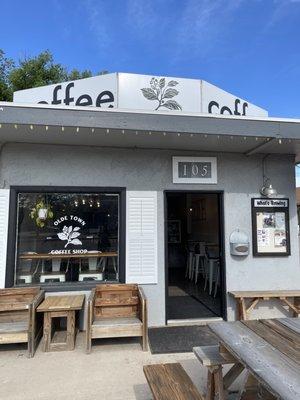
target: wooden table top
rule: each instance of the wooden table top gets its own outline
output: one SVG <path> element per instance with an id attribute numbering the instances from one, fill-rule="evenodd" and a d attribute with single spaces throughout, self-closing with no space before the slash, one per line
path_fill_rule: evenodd
<path id="1" fill-rule="evenodd" d="M 245 366 L 254 376 L 261 383 L 274 395 L 284 400 L 291 400 L 300 399 L 300 319 L 296 318 L 282 318 L 284 319 L 240 321 L 234 322 L 218 322 L 209 324 L 210 329 L 216 334 L 220 342 L 231 354 L 236 360 Z"/>
<path id="2" fill-rule="evenodd" d="M 118 256 L 118 252 L 87 252 L 89 253 L 79 254 L 54 254 L 44 253 L 26 254 L 22 254 L 18 257 L 21 259 L 52 259 L 60 259 L 81 258 L 89 258 L 110 257 L 114 257 Z"/>
<path id="3" fill-rule="evenodd" d="M 228 293 L 236 298 L 269 298 L 290 297 L 300 297 L 300 290 L 273 290 L 269 291 L 232 291 Z"/>
<path id="4" fill-rule="evenodd" d="M 85 296 L 83 295 L 69 295 L 67 296 L 49 296 L 38 306 L 37 310 L 38 312 L 59 311 L 66 311 L 79 310 L 82 308 Z"/>

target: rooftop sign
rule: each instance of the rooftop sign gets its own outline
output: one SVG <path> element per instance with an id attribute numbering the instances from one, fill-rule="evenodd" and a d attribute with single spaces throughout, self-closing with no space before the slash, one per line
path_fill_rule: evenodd
<path id="1" fill-rule="evenodd" d="M 181 111 L 189 113 L 202 113 L 249 116 L 268 116 L 267 111 L 225 91 L 205 81 L 201 80 L 167 77 L 160 77 L 122 73 L 114 73 L 83 79 L 14 92 L 14 102 L 35 104 L 37 103 L 57 105 L 86 106 L 91 107 L 145 110 L 149 111 L 154 110 L 166 111 L 171 110 Z"/>

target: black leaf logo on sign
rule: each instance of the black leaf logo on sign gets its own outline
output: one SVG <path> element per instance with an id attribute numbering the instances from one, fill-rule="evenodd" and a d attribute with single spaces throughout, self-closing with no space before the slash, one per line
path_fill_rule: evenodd
<path id="1" fill-rule="evenodd" d="M 178 85 L 178 82 L 174 80 L 169 81 L 167 84 L 165 78 L 160 78 L 160 79 L 153 77 L 150 81 L 150 87 L 141 89 L 143 96 L 147 99 L 153 101 L 153 100 L 158 101 L 158 106 L 154 109 L 157 110 L 164 107 L 170 110 L 182 110 L 181 105 L 177 101 L 173 100 L 167 100 L 171 99 L 179 94 L 179 90 L 173 88 Z"/>

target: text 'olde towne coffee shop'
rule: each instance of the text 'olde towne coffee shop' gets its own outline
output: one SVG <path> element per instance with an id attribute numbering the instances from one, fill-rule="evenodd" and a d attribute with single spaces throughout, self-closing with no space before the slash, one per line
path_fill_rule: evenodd
<path id="1" fill-rule="evenodd" d="M 265 110 L 201 80 L 149 76 L 119 73 L 106 75 L 16 92 L 13 103 L 0 103 L 0 139 L 1 144 L 0 185 L 0 286 L 4 287 L 36 285 L 44 287 L 47 292 L 80 292 L 87 294 L 95 285 L 105 282 L 134 282 L 142 285 L 148 300 L 149 326 L 157 326 L 172 322 L 236 318 L 235 304 L 227 292 L 237 290 L 298 290 L 300 277 L 294 169 L 300 154 L 299 120 L 269 118 Z M 267 315 L 282 316 L 282 308 L 274 305 Z M 253 312 L 263 316 L 265 309 L 261 307 Z"/>

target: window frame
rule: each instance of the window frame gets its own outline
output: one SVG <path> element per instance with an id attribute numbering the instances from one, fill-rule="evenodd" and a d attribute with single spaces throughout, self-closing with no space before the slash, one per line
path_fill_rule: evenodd
<path id="1" fill-rule="evenodd" d="M 125 283 L 126 277 L 125 278 L 126 242 L 126 188 L 122 187 L 83 187 L 71 186 L 67 187 L 57 186 L 10 186 L 9 220 L 6 267 L 5 282 L 5 287 L 26 287 L 29 285 L 23 284 L 14 285 L 15 271 L 15 265 L 17 254 L 17 224 L 18 206 L 17 202 L 19 193 L 96 193 L 114 193 L 119 194 L 119 279 L 118 283 Z M 99 284 L 112 283 L 117 283 L 116 281 L 94 282 L 85 282 L 70 282 L 53 284 L 44 283 L 33 284 L 29 286 L 38 286 L 50 292 L 63 291 L 74 291 L 89 290 Z"/>

